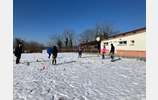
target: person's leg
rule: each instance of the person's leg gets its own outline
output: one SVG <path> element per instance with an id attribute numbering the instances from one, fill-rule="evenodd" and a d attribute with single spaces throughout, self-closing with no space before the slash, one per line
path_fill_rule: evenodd
<path id="1" fill-rule="evenodd" d="M 56 57 L 58 56 L 54 55 L 53 56 L 52 64 L 56 64 L 57 60 L 56 62 Z"/>
<path id="2" fill-rule="evenodd" d="M 55 65 L 57 62 L 56 57 L 57 59 L 57 53 L 54 58 L 55 60 Z"/>
<path id="3" fill-rule="evenodd" d="M 55 59 L 55 65 L 56 63 L 56 57 Z"/>
<path id="4" fill-rule="evenodd" d="M 80 53 L 78 51 L 78 57 L 80 57 Z"/>
<path id="5" fill-rule="evenodd" d="M 19 62 L 21 58 L 21 53 L 19 56 Z"/>
<path id="6" fill-rule="evenodd" d="M 113 52 L 112 58 L 114 61 L 114 54 Z"/>
<path id="7" fill-rule="evenodd" d="M 82 57 L 82 53 L 80 51 L 80 59 Z"/>
<path id="8" fill-rule="evenodd" d="M 52 58 L 52 64 L 54 64 L 54 55 Z"/>
<path id="9" fill-rule="evenodd" d="M 54 64 L 54 59 L 53 57 L 52 64 Z"/>
<path id="10" fill-rule="evenodd" d="M 20 59 L 20 56 L 17 56 L 16 60 L 16 64 L 18 64 Z"/>
<path id="11" fill-rule="evenodd" d="M 16 57 L 16 64 L 18 64 L 19 60 L 18 61 L 18 57 Z"/>
<path id="12" fill-rule="evenodd" d="M 103 52 L 102 57 L 103 60 L 105 57 Z"/>
<path id="13" fill-rule="evenodd" d="M 111 57 L 111 61 L 115 60 L 114 59 L 114 54 L 112 52 Z"/>
<path id="14" fill-rule="evenodd" d="M 79 58 L 81 58 L 81 52 L 79 52 Z"/>
<path id="15" fill-rule="evenodd" d="M 50 58 L 51 54 L 49 54 L 48 58 Z"/>

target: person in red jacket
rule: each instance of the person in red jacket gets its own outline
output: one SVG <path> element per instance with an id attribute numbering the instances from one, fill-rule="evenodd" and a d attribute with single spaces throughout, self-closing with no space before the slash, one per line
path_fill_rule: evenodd
<path id="1" fill-rule="evenodd" d="M 106 47 L 104 43 L 102 50 L 101 49 L 102 55 L 102 59 L 105 59 Z"/>

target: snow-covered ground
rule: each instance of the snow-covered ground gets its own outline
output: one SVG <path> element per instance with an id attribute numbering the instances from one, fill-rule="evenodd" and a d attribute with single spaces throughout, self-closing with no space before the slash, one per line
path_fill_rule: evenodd
<path id="1" fill-rule="evenodd" d="M 145 80 L 146 82 L 146 66 L 144 61 L 140 61 L 136 59 L 131 59 L 123 58 L 120 60 L 114 62 L 110 62 L 110 59 L 107 57 L 103 60 L 95 54 L 83 54 L 83 58 L 78 58 L 78 53 L 59 53 L 57 60 L 58 65 L 52 65 L 50 60 L 48 58 L 48 54 L 35 53 L 33 54 L 22 54 L 21 64 L 16 65 L 14 56 L 14 74 L 13 76 L 14 82 L 13 86 L 14 90 L 14 100 L 145 100 L 146 85 Z"/>

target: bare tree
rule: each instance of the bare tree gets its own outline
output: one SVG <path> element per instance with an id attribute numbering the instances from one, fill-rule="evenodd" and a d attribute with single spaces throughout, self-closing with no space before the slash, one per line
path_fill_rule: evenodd
<path id="1" fill-rule="evenodd" d="M 65 44 L 66 48 L 68 45 L 68 38 L 66 37 Z"/>
<path id="2" fill-rule="evenodd" d="M 95 40 L 96 33 L 94 29 L 88 29 L 84 31 L 80 34 L 80 40 L 86 42 Z"/>
<path id="3" fill-rule="evenodd" d="M 15 49 L 16 45 L 17 47 L 20 42 L 23 46 L 25 42 L 26 41 L 20 38 L 15 37 L 13 40 L 13 49 L 14 47 Z"/>
<path id="4" fill-rule="evenodd" d="M 59 37 L 57 40 L 57 45 L 59 48 L 60 50 L 62 47 L 62 45 L 63 43 Z"/>
<path id="5" fill-rule="evenodd" d="M 74 31 L 70 31 L 68 32 L 69 42 L 69 46 L 72 47 L 73 45 L 74 33 Z"/>
<path id="6" fill-rule="evenodd" d="M 23 45 L 23 52 L 42 52 L 42 50 L 46 47 L 44 45 L 35 41 L 27 41 L 23 39 L 19 38 L 14 38 L 13 42 L 13 46 L 14 48 L 18 45 L 16 44 L 22 43 Z"/>
<path id="7" fill-rule="evenodd" d="M 63 38 L 65 45 L 65 47 L 68 47 L 69 38 L 68 37 L 68 31 L 67 30 L 63 30 L 65 31 L 61 34 L 63 34 Z"/>
<path id="8" fill-rule="evenodd" d="M 53 47 L 55 45 L 59 47 L 60 48 L 62 48 L 63 44 L 62 37 L 60 33 L 59 34 L 55 34 L 51 36 L 50 37 L 48 44 L 48 46 Z"/>
<path id="9" fill-rule="evenodd" d="M 62 40 L 65 40 L 65 46 L 68 47 L 66 46 L 72 47 L 74 42 L 75 32 L 73 30 L 67 29 L 65 30 L 64 30 L 63 34 L 64 38 L 63 36 L 64 39 Z"/>
<path id="10" fill-rule="evenodd" d="M 45 48 L 44 45 L 35 41 L 28 41 L 30 42 L 25 41 L 24 48 L 25 46 L 25 51 L 30 52 L 43 52 L 41 51 Z"/>
<path id="11" fill-rule="evenodd" d="M 96 24 L 96 35 L 102 37 L 104 40 L 104 38 L 108 38 L 110 34 L 113 34 L 114 32 L 114 30 L 112 26 L 111 25 L 101 24 Z"/>
<path id="12" fill-rule="evenodd" d="M 115 31 L 115 29 L 111 26 L 113 25 L 101 24 L 96 24 L 96 26 L 94 28 L 85 30 L 85 31 L 80 34 L 81 40 L 82 41 L 95 41 L 95 40 L 97 36 L 101 37 L 101 40 L 104 39 L 108 38 L 110 35 L 118 33 L 120 31 Z"/>

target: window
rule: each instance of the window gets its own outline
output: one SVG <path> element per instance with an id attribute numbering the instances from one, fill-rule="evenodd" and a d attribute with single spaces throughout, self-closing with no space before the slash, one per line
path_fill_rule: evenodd
<path id="1" fill-rule="evenodd" d="M 134 40 L 130 40 L 130 46 L 134 46 L 135 41 Z"/>
<path id="2" fill-rule="evenodd" d="M 132 40 L 131 39 L 131 43 L 134 43 L 136 41 Z"/>
<path id="3" fill-rule="evenodd" d="M 118 43 L 119 46 L 123 46 L 127 45 L 127 41 L 119 41 L 119 45 Z"/>
<path id="4" fill-rule="evenodd" d="M 117 43 L 117 41 L 114 41 L 114 43 Z"/>
<path id="5" fill-rule="evenodd" d="M 108 46 L 108 42 L 105 42 L 104 45 L 107 46 Z"/>

